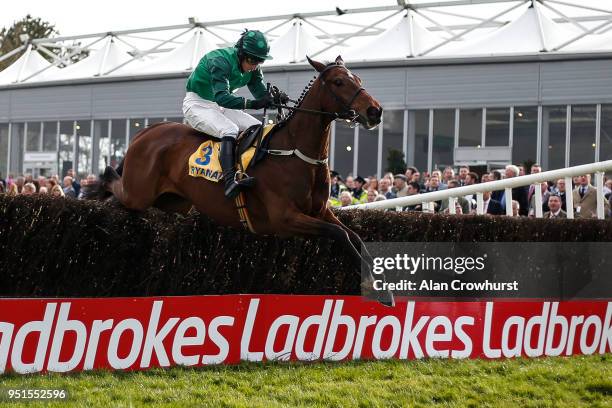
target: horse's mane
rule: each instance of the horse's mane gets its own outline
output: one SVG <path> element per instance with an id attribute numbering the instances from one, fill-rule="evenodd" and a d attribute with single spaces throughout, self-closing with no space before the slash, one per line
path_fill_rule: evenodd
<path id="1" fill-rule="evenodd" d="M 301 107 L 303 100 L 310 90 L 315 81 L 319 77 L 316 74 L 309 82 L 305 87 L 302 92 L 295 106 L 296 107 Z M 287 125 L 287 124 L 294 116 L 296 111 L 292 110 L 283 118 L 279 121 L 275 127 L 279 129 Z M 325 65 L 328 67 L 334 65 L 338 65 L 334 62 L 330 62 Z"/>

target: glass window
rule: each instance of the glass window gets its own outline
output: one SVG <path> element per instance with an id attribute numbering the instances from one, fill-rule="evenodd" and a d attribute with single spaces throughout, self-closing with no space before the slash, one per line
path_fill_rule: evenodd
<path id="1" fill-rule="evenodd" d="M 144 118 L 138 118 L 136 119 L 130 119 L 129 132 L 129 138 L 130 142 L 131 142 L 136 134 L 144 128 Z"/>
<path id="2" fill-rule="evenodd" d="M 76 121 L 76 131 L 78 143 L 78 149 L 77 172 L 79 177 L 84 178 L 92 172 L 92 142 L 91 124 L 89 120 Z"/>
<path id="3" fill-rule="evenodd" d="M 40 146 L 41 122 L 28 122 L 27 127 L 26 147 L 26 151 L 30 151 L 35 152 L 40 151 Z"/>
<path id="4" fill-rule="evenodd" d="M 126 147 L 126 119 L 115 119 L 111 121 L 111 132 L 110 149 L 111 155 L 110 162 L 110 166 L 116 168 L 125 155 Z"/>
<path id="5" fill-rule="evenodd" d="M 7 175 L 6 170 L 7 172 L 8 150 L 8 144 L 9 134 L 8 132 L 9 128 L 8 124 L 4 123 L 0 123 L 0 179 L 4 179 Z"/>
<path id="6" fill-rule="evenodd" d="M 612 160 L 612 105 L 601 105 L 601 118 L 600 141 L 600 151 L 599 160 L 601 161 Z"/>
<path id="7" fill-rule="evenodd" d="M 170 117 L 166 119 L 170 122 L 183 123 L 183 117 Z"/>
<path id="8" fill-rule="evenodd" d="M 10 165 L 9 172 L 16 176 L 21 175 L 23 171 L 24 141 L 24 123 L 13 123 L 11 129 Z"/>
<path id="9" fill-rule="evenodd" d="M 429 117 L 429 110 L 416 110 L 409 112 L 409 135 L 408 140 L 414 140 L 414 146 L 409 146 L 408 153 L 413 148 L 414 153 L 412 162 L 407 164 L 414 166 L 421 171 L 427 169 L 428 147 Z M 412 154 L 408 155 L 412 158 Z"/>
<path id="10" fill-rule="evenodd" d="M 542 129 L 542 164 L 545 170 L 549 170 L 561 168 L 565 167 L 566 115 L 566 105 L 562 106 L 549 106 L 543 108 Z"/>
<path id="11" fill-rule="evenodd" d="M 59 168 L 61 176 L 65 176 L 68 170 L 74 168 L 74 162 L 73 164 L 74 156 L 73 150 L 74 144 L 74 121 L 62 121 L 60 124 L 60 135 L 59 158 Z"/>
<path id="12" fill-rule="evenodd" d="M 379 132 L 378 129 L 370 130 L 359 128 L 358 133 L 359 142 L 358 149 L 358 174 L 365 178 L 366 177 L 372 176 L 377 174 L 378 152 L 378 136 Z"/>
<path id="13" fill-rule="evenodd" d="M 109 145 L 108 126 L 109 120 L 96 120 L 94 123 L 94 139 L 93 162 L 94 164 L 93 173 L 102 173 L 109 163 Z"/>
<path id="14" fill-rule="evenodd" d="M 354 129 L 348 126 L 345 121 L 335 121 L 335 143 L 334 166 L 333 170 L 337 171 L 344 178 L 353 173 L 353 159 L 354 137 Z"/>
<path id="15" fill-rule="evenodd" d="M 382 127 L 383 125 L 382 161 L 383 167 L 382 165 L 383 172 L 390 171 L 389 166 L 389 157 L 392 150 L 398 151 L 403 154 L 403 139 L 404 117 L 404 110 L 388 110 L 383 113 Z M 404 161 L 407 159 L 404 156 Z"/>
<path id="16" fill-rule="evenodd" d="M 590 163 L 594 162 L 595 158 L 596 116 L 596 105 L 575 105 L 571 107 L 571 121 L 570 144 L 570 166 Z"/>
<path id="17" fill-rule="evenodd" d="M 510 113 L 510 108 L 487 108 L 486 113 L 486 122 L 485 145 L 488 146 L 509 146 Z"/>
<path id="18" fill-rule="evenodd" d="M 452 166 L 454 163 L 453 155 L 454 144 L 455 110 L 451 109 L 447 109 L 443 110 L 434 110 L 433 143 L 433 152 L 432 161 L 433 169 L 437 168 L 442 169 L 447 166 Z"/>
<path id="19" fill-rule="evenodd" d="M 43 151 L 57 151 L 57 122 L 53 122 L 44 122 L 43 127 Z"/>
<path id="20" fill-rule="evenodd" d="M 459 138 L 458 142 L 460 147 L 474 147 L 482 145 L 482 109 L 460 109 L 459 130 Z M 436 120 L 434 115 L 434 119 Z M 454 124 L 454 117 L 453 122 Z"/>
<path id="21" fill-rule="evenodd" d="M 516 164 L 520 164 L 528 162 L 537 163 L 537 138 L 538 116 L 538 108 L 534 106 L 530 107 L 514 107 L 513 137 L 512 158 L 512 162 Z"/>

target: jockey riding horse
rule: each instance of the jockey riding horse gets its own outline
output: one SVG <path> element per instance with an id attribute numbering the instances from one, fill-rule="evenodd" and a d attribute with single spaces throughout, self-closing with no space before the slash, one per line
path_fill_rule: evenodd
<path id="1" fill-rule="evenodd" d="M 204 55 L 188 79 L 186 87 L 187 92 L 183 102 L 183 113 L 188 125 L 207 134 L 221 139 L 220 162 L 225 183 L 225 197 L 234 198 L 239 194 L 241 188 L 252 186 L 255 181 L 253 177 L 244 176 L 240 179 L 236 177 L 235 158 L 236 139 L 239 133 L 261 122 L 242 110 L 247 109 L 259 110 L 270 107 L 275 102 L 266 90 L 260 65 L 266 60 L 270 60 L 268 41 L 262 32 L 255 30 L 246 30 L 234 46 L 214 50 Z M 255 99 L 248 99 L 233 95 L 234 91 L 246 85 Z M 287 94 L 281 93 L 279 102 L 287 103 L 288 99 Z"/>

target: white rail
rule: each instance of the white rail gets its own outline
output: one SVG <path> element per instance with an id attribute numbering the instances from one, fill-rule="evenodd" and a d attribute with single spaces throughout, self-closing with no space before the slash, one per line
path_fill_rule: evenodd
<path id="1" fill-rule="evenodd" d="M 483 192 L 505 190 L 506 215 L 512 215 L 512 188 L 535 184 L 538 187 L 540 183 L 564 178 L 566 187 L 566 198 L 567 218 L 574 219 L 573 193 L 572 188 L 573 184 L 572 177 L 595 173 L 595 187 L 597 191 L 597 218 L 601 219 L 605 217 L 604 208 L 605 198 L 603 192 L 603 176 L 604 172 L 612 170 L 612 160 L 605 161 L 511 178 L 432 192 L 356 205 L 342 207 L 342 209 L 384 209 L 391 208 L 400 209 L 406 206 L 422 204 L 424 211 L 431 210 L 433 202 L 443 200 L 449 200 L 449 213 L 455 213 L 455 200 L 459 197 L 477 194 L 477 214 L 483 214 Z M 542 218 L 542 192 L 540 188 L 534 188 L 535 202 L 535 217 Z"/>

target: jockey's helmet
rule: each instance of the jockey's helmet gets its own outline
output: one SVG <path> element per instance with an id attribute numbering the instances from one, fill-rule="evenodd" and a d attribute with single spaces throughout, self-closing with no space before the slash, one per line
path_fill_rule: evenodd
<path id="1" fill-rule="evenodd" d="M 257 30 L 245 30 L 238 41 L 234 46 L 242 53 L 256 58 L 262 60 L 269 60 L 273 58 L 269 54 L 270 47 L 266 38 L 262 32 Z"/>

